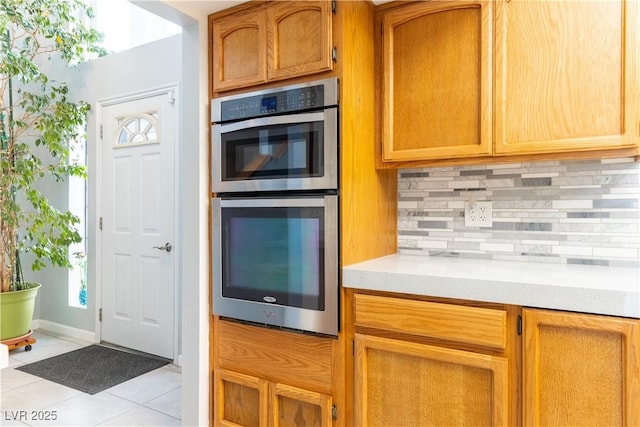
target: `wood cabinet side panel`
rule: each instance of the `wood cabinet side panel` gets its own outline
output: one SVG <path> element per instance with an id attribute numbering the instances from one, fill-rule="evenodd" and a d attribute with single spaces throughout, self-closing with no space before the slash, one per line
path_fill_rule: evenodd
<path id="1" fill-rule="evenodd" d="M 287 332 L 252 326 L 228 321 L 219 320 L 217 346 L 216 354 L 217 366 L 223 368 L 269 380 L 332 395 L 333 357 L 337 340 L 331 338 L 325 338 L 291 332 Z"/>
<path id="2" fill-rule="evenodd" d="M 336 26 L 336 41 L 340 54 L 336 67 L 340 80 L 340 152 L 341 168 L 340 172 L 341 200 L 341 265 L 350 265 L 361 261 L 395 253 L 397 249 L 397 172 L 390 170 L 376 170 L 376 135 L 375 94 L 373 89 L 376 83 L 374 69 L 375 62 L 373 8 L 365 1 L 349 1 L 337 3 Z"/>

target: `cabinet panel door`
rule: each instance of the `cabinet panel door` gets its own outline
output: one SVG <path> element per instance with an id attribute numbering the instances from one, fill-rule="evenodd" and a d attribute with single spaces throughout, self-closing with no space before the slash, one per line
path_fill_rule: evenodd
<path id="1" fill-rule="evenodd" d="M 383 161 L 423 160 L 491 154 L 491 78 L 490 57 L 492 14 L 492 2 L 468 1 L 420 2 L 382 12 L 383 92 L 382 96 L 383 132 Z"/>
<path id="2" fill-rule="evenodd" d="M 212 37 L 213 85 L 214 91 L 219 91 L 267 82 L 266 51 L 266 12 L 262 9 L 252 11 L 245 11 L 241 13 L 227 16 L 214 20 L 212 26 Z"/>
<path id="3" fill-rule="evenodd" d="M 609 426 L 640 426 L 640 321 L 636 320 L 602 316 L 529 309 L 524 309 L 524 373 L 523 377 L 524 397 L 523 405 L 524 425 L 549 426 Z"/>
<path id="4" fill-rule="evenodd" d="M 217 369 L 214 373 L 214 417 L 217 425 L 230 427 L 234 426 L 259 427 L 267 425 L 268 413 L 268 382 L 258 378 L 221 369 Z"/>
<path id="5" fill-rule="evenodd" d="M 508 364 L 505 358 L 378 337 L 356 334 L 355 409 L 356 426 L 441 426 L 445 425 L 470 426 L 507 425 L 508 397 Z"/>
<path id="6" fill-rule="evenodd" d="M 273 419 L 272 425 L 275 427 L 284 426 L 300 427 L 309 426 L 327 427 L 332 425 L 332 400 L 330 396 L 295 387 L 288 386 L 283 384 L 270 384 L 270 390 Z"/>
<path id="7" fill-rule="evenodd" d="M 639 54 L 640 50 L 638 1 L 543 1 L 511 0 L 497 2 L 496 7 L 496 72 L 495 120 L 496 153 L 548 153 L 634 146 L 639 142 L 640 81 Z"/>
<path id="8" fill-rule="evenodd" d="M 276 80 L 318 72 L 332 69 L 331 49 L 332 17 L 330 1 L 306 1 L 304 2 L 274 2 L 268 9 L 268 49 L 269 59 L 268 76 L 269 80 Z"/>

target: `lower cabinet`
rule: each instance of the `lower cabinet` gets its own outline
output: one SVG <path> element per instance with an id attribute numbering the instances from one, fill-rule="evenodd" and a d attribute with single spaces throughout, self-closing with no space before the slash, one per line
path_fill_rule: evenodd
<path id="1" fill-rule="evenodd" d="M 213 355 L 213 391 L 211 424 L 217 426 L 254 426 L 261 427 L 292 426 L 343 426 L 344 400 L 343 381 L 337 379 L 337 371 L 341 372 L 340 367 L 339 352 L 342 348 L 340 341 L 336 339 L 262 327 L 215 318 L 213 338 L 215 351 Z"/>
<path id="2" fill-rule="evenodd" d="M 372 336 L 356 334 L 355 405 L 355 424 L 359 426 L 475 426 L 507 425 L 508 367 L 506 358 Z"/>
<path id="3" fill-rule="evenodd" d="M 214 372 L 214 394 L 216 425 L 225 426 L 236 426 L 257 427 L 267 425 L 268 413 L 268 381 L 254 377 L 221 369 Z"/>
<path id="4" fill-rule="evenodd" d="M 248 427 L 279 426 L 332 426 L 332 400 L 330 396 L 278 383 L 274 383 L 255 377 L 222 369 L 217 369 L 214 375 L 214 393 L 216 424 L 222 426 L 244 426 Z"/>
<path id="5" fill-rule="evenodd" d="M 517 419 L 517 356 L 515 352 L 516 308 L 497 304 L 474 304 L 466 302 L 431 301 L 386 295 L 355 293 L 353 297 L 354 348 L 353 413 L 353 424 L 357 426 L 513 426 Z"/>
<path id="6" fill-rule="evenodd" d="M 640 426 L 640 320 L 588 314 L 532 309 L 523 309 L 524 337 L 523 408 L 524 426 Z"/>
<path id="7" fill-rule="evenodd" d="M 354 351 L 353 398 L 353 424 L 359 426 L 554 426 L 640 426 L 640 319 L 480 303 L 471 301 L 447 300 L 400 294 L 355 292 L 352 310 Z"/>

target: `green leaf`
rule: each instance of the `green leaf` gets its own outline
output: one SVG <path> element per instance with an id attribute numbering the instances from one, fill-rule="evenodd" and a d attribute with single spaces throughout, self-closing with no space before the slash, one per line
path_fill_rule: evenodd
<path id="1" fill-rule="evenodd" d="M 52 80 L 40 67 L 44 60 L 57 56 L 71 66 L 84 60 L 88 52 L 105 52 L 100 44 L 103 35 L 84 24 L 83 17 L 91 18 L 94 12 L 80 0 L 0 0 L 0 97 L 3 101 L 0 105 L 0 217 L 2 223 L 2 241 L 7 243 L 5 252 L 0 254 L 1 269 L 11 268 L 15 259 L 15 249 L 34 254 L 32 268 L 38 270 L 50 265 L 69 268 L 68 245 L 82 241 L 77 226 L 80 220 L 69 212 L 55 207 L 39 189 L 41 179 L 63 182 L 69 176 L 86 177 L 86 169 L 79 165 L 69 165 L 70 143 L 82 132 L 90 106 L 83 101 L 73 102 L 66 83 Z M 8 97 L 9 79 L 12 83 L 12 98 Z"/>

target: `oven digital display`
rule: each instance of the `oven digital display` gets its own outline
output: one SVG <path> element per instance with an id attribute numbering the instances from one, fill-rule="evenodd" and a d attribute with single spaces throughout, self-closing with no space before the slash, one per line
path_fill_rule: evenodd
<path id="1" fill-rule="evenodd" d="M 261 103 L 261 113 L 265 113 L 276 112 L 278 107 L 277 96 L 271 96 L 267 97 L 263 97 Z"/>

